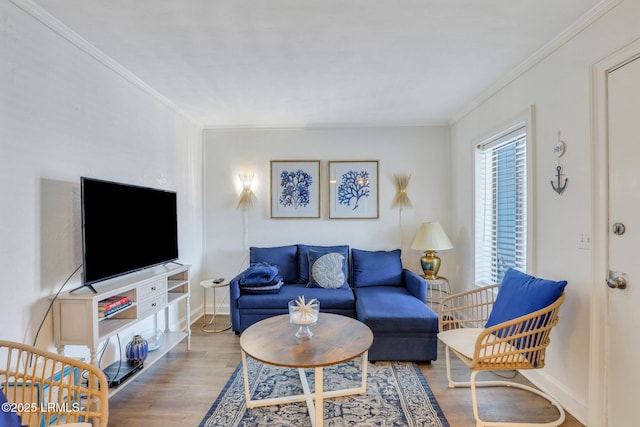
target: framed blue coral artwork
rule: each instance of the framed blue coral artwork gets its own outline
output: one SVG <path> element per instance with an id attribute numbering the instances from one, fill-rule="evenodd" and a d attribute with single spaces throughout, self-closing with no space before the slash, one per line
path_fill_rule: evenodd
<path id="1" fill-rule="evenodd" d="M 320 161 L 273 161 L 271 163 L 271 218 L 320 218 Z"/>
<path id="2" fill-rule="evenodd" d="M 330 189 L 329 200 L 329 219 L 375 219 L 379 218 L 378 209 L 379 205 L 378 190 L 378 161 L 329 161 L 329 185 Z"/>

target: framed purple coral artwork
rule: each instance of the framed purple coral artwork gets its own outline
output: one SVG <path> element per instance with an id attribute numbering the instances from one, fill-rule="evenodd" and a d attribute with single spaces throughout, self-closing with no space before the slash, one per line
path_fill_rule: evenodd
<path id="1" fill-rule="evenodd" d="M 320 161 L 291 161 L 287 160 L 281 161 L 271 160 L 271 218 L 320 218 Z"/>
<path id="2" fill-rule="evenodd" d="M 329 219 L 375 219 L 379 218 L 378 209 L 379 205 L 378 190 L 378 161 L 329 161 Z"/>

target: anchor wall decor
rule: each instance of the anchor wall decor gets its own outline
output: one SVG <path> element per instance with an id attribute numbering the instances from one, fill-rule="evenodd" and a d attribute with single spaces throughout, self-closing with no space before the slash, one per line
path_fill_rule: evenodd
<path id="1" fill-rule="evenodd" d="M 553 190 L 560 194 L 565 190 L 568 182 L 568 178 L 565 178 L 564 183 L 561 184 L 561 179 L 563 175 L 561 171 L 562 171 L 562 166 L 557 166 L 556 168 L 557 172 L 556 176 L 557 180 L 557 186 L 555 185 L 553 180 L 550 181 L 552 186 Z"/>
<path id="2" fill-rule="evenodd" d="M 551 179 L 551 185 L 554 191 L 559 195 L 565 190 L 569 179 L 565 177 L 564 182 L 562 182 L 562 178 L 564 175 L 562 172 L 562 167 L 560 164 L 560 159 L 565 152 L 566 146 L 564 142 L 561 138 L 561 133 L 562 132 L 558 131 L 558 138 L 557 142 L 553 148 L 554 155 L 557 157 L 558 161 L 556 169 L 556 176 L 557 184 Z"/>

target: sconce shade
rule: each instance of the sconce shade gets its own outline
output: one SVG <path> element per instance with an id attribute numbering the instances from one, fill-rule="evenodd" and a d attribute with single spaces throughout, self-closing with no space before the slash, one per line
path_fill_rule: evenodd
<path id="1" fill-rule="evenodd" d="M 242 184 L 242 190 L 239 201 L 237 205 L 237 209 L 246 210 L 253 208 L 253 194 L 251 188 L 253 180 L 253 175 L 239 175 L 239 178 Z"/>
<path id="2" fill-rule="evenodd" d="M 401 174 L 394 174 L 394 179 L 396 186 L 397 191 L 393 202 L 392 207 L 398 207 L 402 208 L 407 207 L 411 207 L 413 206 L 409 198 L 407 193 L 407 189 L 409 182 L 411 178 L 411 175 Z"/>
<path id="3" fill-rule="evenodd" d="M 412 249 L 425 251 L 425 255 L 421 259 L 421 264 L 424 274 L 427 279 L 436 279 L 440 266 L 441 262 L 440 258 L 436 255 L 436 250 L 445 250 L 454 248 L 442 227 L 438 222 L 430 222 L 422 224 L 412 243 Z"/>

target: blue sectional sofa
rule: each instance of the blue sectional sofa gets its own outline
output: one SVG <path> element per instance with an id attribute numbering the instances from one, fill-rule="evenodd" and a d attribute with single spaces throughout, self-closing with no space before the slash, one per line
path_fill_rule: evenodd
<path id="1" fill-rule="evenodd" d="M 230 281 L 230 304 L 232 328 L 238 335 L 252 324 L 269 317 L 288 313 L 287 302 L 302 295 L 307 300 L 314 298 L 320 300 L 320 311 L 348 316 L 360 320 L 371 328 L 374 334 L 374 341 L 369 353 L 369 360 L 406 360 L 430 362 L 437 359 L 438 316 L 425 304 L 427 288 L 427 283 L 422 277 L 402 267 L 399 250 L 391 251 L 370 251 L 350 249 L 348 245 L 332 246 L 314 246 L 299 244 L 266 248 L 250 247 L 250 262 L 253 267 L 276 266 L 279 276 L 274 280 L 270 276 L 263 290 L 248 280 L 248 269 Z M 278 279 L 282 281 L 282 287 L 273 285 Z"/>

